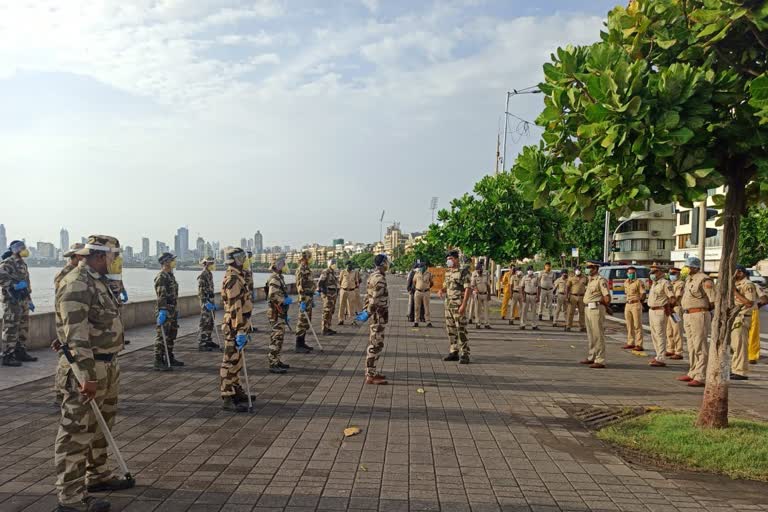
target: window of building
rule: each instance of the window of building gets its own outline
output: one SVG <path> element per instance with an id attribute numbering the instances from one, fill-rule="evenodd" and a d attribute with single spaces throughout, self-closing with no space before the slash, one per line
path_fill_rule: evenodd
<path id="1" fill-rule="evenodd" d="M 641 231 L 648 231 L 648 219 L 637 219 L 635 220 L 631 220 L 622 225 L 619 229 L 619 232 L 624 233 L 628 232 Z"/>
<path id="2" fill-rule="evenodd" d="M 649 239 L 636 239 L 632 241 L 632 248 L 633 252 L 643 252 L 649 250 Z"/>
<path id="3" fill-rule="evenodd" d="M 659 250 L 665 250 L 666 248 L 666 240 L 661 239 L 657 239 L 656 242 L 656 249 Z"/>
<path id="4" fill-rule="evenodd" d="M 677 245 L 678 249 L 685 249 L 695 247 L 695 246 L 690 243 L 690 234 L 685 234 L 681 235 L 678 235 L 678 243 Z"/>
<path id="5" fill-rule="evenodd" d="M 718 247 L 722 245 L 722 236 L 723 230 L 718 228 L 717 235 L 706 239 L 705 247 Z"/>
<path id="6" fill-rule="evenodd" d="M 680 212 L 679 217 L 679 224 L 682 225 L 686 225 L 690 224 L 690 210 L 688 210 Z"/>

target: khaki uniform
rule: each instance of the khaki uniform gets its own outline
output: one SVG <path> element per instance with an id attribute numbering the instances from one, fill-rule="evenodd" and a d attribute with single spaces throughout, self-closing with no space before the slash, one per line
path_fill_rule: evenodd
<path id="1" fill-rule="evenodd" d="M 206 268 L 198 275 L 198 297 L 200 301 L 199 341 L 201 343 L 212 342 L 212 334 L 214 327 L 214 320 L 213 311 L 209 311 L 206 307 L 206 303 L 214 301 L 215 297 L 213 278 L 212 272 Z"/>
<path id="2" fill-rule="evenodd" d="M 463 300 L 465 291 L 470 285 L 470 275 L 466 270 L 462 269 L 448 268 L 445 273 L 443 287 L 445 294 L 445 316 L 447 333 L 450 343 L 450 353 L 459 353 L 461 357 L 469 358 L 470 352 L 470 348 L 468 343 L 467 328 L 467 319 L 465 314 L 458 314 Z"/>
<path id="3" fill-rule="evenodd" d="M 666 357 L 667 347 L 666 329 L 668 324 L 668 313 L 671 313 L 671 301 L 675 296 L 673 287 L 670 281 L 665 278 L 660 278 L 653 283 L 650 290 L 648 299 L 649 315 L 649 321 L 654 349 L 656 353 L 655 360 L 662 363 Z"/>
<path id="4" fill-rule="evenodd" d="M 587 288 L 588 278 L 582 274 L 578 276 L 574 275 L 568 278 L 566 289 L 566 294 L 568 305 L 566 328 L 572 328 L 574 312 L 578 309 L 579 317 L 579 323 L 581 330 L 586 328 L 584 304 L 583 298 Z"/>
<path id="5" fill-rule="evenodd" d="M 642 316 L 643 310 L 642 303 L 643 295 L 646 293 L 645 286 L 641 280 L 637 279 L 630 280 L 626 279 L 624 282 L 624 288 L 627 300 L 625 306 L 624 312 L 627 332 L 627 345 L 633 345 L 636 350 L 643 350 L 643 345 L 644 339 L 642 327 Z"/>
<path id="6" fill-rule="evenodd" d="M 379 358 L 384 345 L 384 336 L 385 326 L 388 322 L 389 299 L 385 272 L 381 270 L 376 270 L 369 277 L 367 281 L 366 299 L 364 306 L 370 316 L 369 321 L 369 344 L 366 350 L 366 366 L 365 373 L 366 377 L 372 377 L 377 375 L 376 364 Z"/>
<path id="7" fill-rule="evenodd" d="M 430 290 L 434 283 L 433 275 L 426 269 L 423 273 L 419 271 L 416 272 L 413 279 L 414 295 L 414 307 L 415 315 L 417 315 L 421 307 L 423 307 L 424 315 L 424 319 L 427 323 L 431 323 L 430 304 L 430 300 L 431 294 Z M 414 321 L 419 319 L 415 316 Z"/>
<path id="8" fill-rule="evenodd" d="M 605 337 L 604 333 L 605 307 L 601 301 L 604 296 L 610 296 L 610 293 L 607 282 L 600 274 L 590 277 L 583 298 L 583 303 L 585 307 L 584 315 L 589 343 L 588 359 L 600 364 L 605 364 Z"/>
<path id="9" fill-rule="evenodd" d="M 229 265 L 224 276 L 221 294 L 224 307 L 224 316 L 222 326 L 225 344 L 223 357 L 220 369 L 220 390 L 222 398 L 232 397 L 238 393 L 238 389 L 242 390 L 239 377 L 243 364 L 240 351 L 236 348 L 235 339 L 238 334 L 250 334 L 250 317 L 252 313 L 252 303 L 250 299 L 250 291 L 247 287 L 245 276 L 246 270 L 239 269 L 233 265 Z"/>
<path id="10" fill-rule="evenodd" d="M 503 290 L 502 297 L 501 314 L 501 318 L 504 319 L 507 317 L 508 308 L 508 304 L 511 299 L 510 279 L 512 272 L 511 270 L 504 274 L 501 280 L 501 289 Z"/>
<path id="11" fill-rule="evenodd" d="M 672 282 L 673 291 L 675 295 L 676 304 L 672 310 L 680 317 L 681 322 L 675 322 L 672 316 L 667 317 L 667 327 L 666 331 L 667 341 L 667 351 L 673 354 L 682 356 L 683 352 L 683 348 L 681 332 L 681 325 L 683 314 L 681 303 L 684 289 L 684 282 L 680 278 Z"/>
<path id="12" fill-rule="evenodd" d="M 567 308 L 566 299 L 566 288 L 568 280 L 568 276 L 564 274 L 556 280 L 553 285 L 556 299 L 556 306 L 553 318 L 552 318 L 554 326 L 559 319 L 561 312 L 565 321 Z"/>
<path id="13" fill-rule="evenodd" d="M 156 358 L 160 358 L 165 362 L 165 353 L 163 343 L 163 333 L 164 331 L 169 356 L 173 362 L 174 357 L 173 353 L 175 342 L 178 332 L 178 313 L 177 309 L 178 291 L 178 285 L 173 272 L 160 271 L 155 279 L 154 284 L 157 298 L 155 312 L 155 317 L 161 309 L 167 310 L 167 321 L 162 325 L 156 326 L 155 351 Z"/>
<path id="14" fill-rule="evenodd" d="M 313 298 L 315 291 L 315 283 L 312 277 L 312 273 L 309 267 L 306 263 L 302 263 L 297 270 L 296 275 L 296 281 L 297 290 L 299 294 L 300 302 L 304 304 L 306 315 L 300 312 L 295 333 L 298 338 L 302 338 L 306 333 L 309 328 L 309 323 L 312 317 Z M 300 307 L 301 303 L 296 305 Z"/>
<path id="15" fill-rule="evenodd" d="M 96 402 L 109 428 L 113 427 L 117 408 L 120 371 L 116 354 L 123 349 L 124 328 L 120 317 L 118 302 L 108 285 L 106 278 L 82 262 L 60 281 L 55 300 L 61 321 L 59 332 L 60 341 L 67 344 L 74 357 L 79 378 L 97 382 Z M 56 485 L 59 503 L 72 506 L 87 496 L 86 485 L 110 480 L 113 476 L 108 464 L 107 441 L 97 423 L 89 404 L 83 401 L 70 363 L 62 356 L 56 375 L 57 391 L 62 395 L 61 418 L 55 444 Z"/>
<path id="16" fill-rule="evenodd" d="M 23 258 L 13 254 L 0 263 L 0 285 L 4 307 L 2 332 L 3 348 L 3 354 L 12 353 L 19 349 L 26 350 L 29 333 L 29 309 L 30 297 L 32 292 L 28 268 Z M 13 286 L 22 281 L 27 281 L 28 287 L 24 290 L 16 291 Z"/>
<path id="17" fill-rule="evenodd" d="M 339 300 L 338 321 L 343 322 L 348 315 L 353 322 L 356 313 L 360 312 L 359 303 L 359 296 L 360 276 L 358 271 L 354 269 L 350 270 L 345 269 L 340 272 L 339 279 Z"/>
<path id="18" fill-rule="evenodd" d="M 488 274 L 484 271 L 481 273 L 476 270 L 472 273 L 470 285 L 475 299 L 474 306 L 474 323 L 478 326 L 489 326 L 488 312 L 490 297 L 490 282 Z"/>
<path id="19" fill-rule="evenodd" d="M 521 280 L 521 293 L 523 298 L 523 302 L 521 318 L 521 326 L 526 326 L 529 322 L 534 327 L 538 326 L 537 308 L 539 293 L 539 278 L 534 275 L 525 275 Z M 532 315 L 533 319 L 529 320 Z"/>
<path id="20" fill-rule="evenodd" d="M 334 269 L 330 268 L 326 268 L 322 272 L 319 279 L 318 286 L 322 294 L 323 304 L 322 326 L 323 330 L 331 329 L 332 319 L 335 309 L 338 296 L 339 285 L 337 276 Z"/>
<path id="21" fill-rule="evenodd" d="M 552 271 L 547 272 L 543 270 L 539 275 L 540 295 L 538 314 L 541 319 L 544 310 L 548 311 L 548 319 L 553 321 L 553 307 L 554 289 L 555 273 Z"/>
<path id="22" fill-rule="evenodd" d="M 710 311 L 714 302 L 714 290 L 712 280 L 700 270 L 695 274 L 689 275 L 685 282 L 682 304 L 684 315 L 684 325 L 690 362 L 689 377 L 700 382 L 704 382 L 708 356 L 708 338 L 711 321 Z"/>
<path id="23" fill-rule="evenodd" d="M 743 306 L 736 318 L 733 325 L 730 337 L 730 345 L 733 352 L 731 360 L 731 373 L 746 376 L 749 370 L 748 354 L 749 336 L 752 320 L 752 313 L 756 308 L 756 303 L 758 299 L 758 292 L 756 286 L 747 277 L 735 283 L 736 290 L 748 300 L 752 302 L 752 307 Z M 735 304 L 741 305 L 740 301 Z"/>
<path id="24" fill-rule="evenodd" d="M 509 285 L 511 297 L 512 298 L 509 319 L 511 323 L 515 316 L 516 312 L 518 319 L 522 318 L 523 302 L 523 296 L 521 292 L 522 276 L 515 275 L 510 278 Z"/>

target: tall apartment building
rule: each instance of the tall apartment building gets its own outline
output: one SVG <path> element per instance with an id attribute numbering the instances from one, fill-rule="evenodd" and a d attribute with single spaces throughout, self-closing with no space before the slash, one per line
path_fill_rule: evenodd
<path id="1" fill-rule="evenodd" d="M 614 239 L 616 248 L 612 253 L 611 262 L 632 262 L 643 265 L 654 263 L 669 264 L 675 240 L 675 212 L 674 205 L 659 205 L 648 199 L 643 210 L 634 212 L 626 218 L 619 218 L 620 222 L 625 222 L 619 226 Z"/>
<path id="2" fill-rule="evenodd" d="M 678 204 L 675 231 L 675 246 L 671 255 L 673 263 L 678 267 L 684 265 L 686 259 L 690 256 L 699 256 L 699 244 L 693 244 L 691 240 L 694 212 L 689 208 L 684 207 Z M 706 238 L 704 242 L 705 246 L 704 272 L 716 272 L 719 268 L 722 251 L 722 238 L 723 228 L 715 226 L 716 218 L 707 221 L 706 227 L 718 230 L 716 236 Z M 725 187 L 708 190 L 707 199 L 707 207 L 713 207 L 712 195 L 725 194 Z M 695 208 L 700 207 L 696 203 Z"/>

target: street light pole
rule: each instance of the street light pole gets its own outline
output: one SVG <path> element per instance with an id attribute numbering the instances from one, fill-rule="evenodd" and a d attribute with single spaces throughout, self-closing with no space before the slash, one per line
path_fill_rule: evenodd
<path id="1" fill-rule="evenodd" d="M 506 96 L 505 112 L 504 129 L 503 145 L 502 152 L 502 156 L 501 171 L 504 172 L 506 171 L 506 152 L 507 140 L 508 122 L 509 114 L 508 116 L 509 108 L 509 103 L 512 93 L 507 91 Z"/>

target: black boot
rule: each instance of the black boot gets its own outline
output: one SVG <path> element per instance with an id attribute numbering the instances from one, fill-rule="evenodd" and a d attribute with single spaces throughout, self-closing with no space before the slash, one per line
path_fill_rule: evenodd
<path id="1" fill-rule="evenodd" d="M 111 510 L 111 503 L 108 501 L 91 496 L 87 496 L 84 500 L 75 504 L 69 505 L 58 504 L 58 505 L 54 512 L 107 512 Z"/>
<path id="2" fill-rule="evenodd" d="M 322 332 L 322 335 L 325 336 L 329 336 L 337 334 L 337 332 L 329 328 L 324 328 Z"/>
<path id="3" fill-rule="evenodd" d="M 296 341 L 295 352 L 298 353 L 309 353 L 314 349 L 306 344 L 305 339 L 305 335 L 301 335 L 296 337 Z"/>
<path id="4" fill-rule="evenodd" d="M 201 340 L 198 345 L 198 350 L 202 352 L 210 352 L 214 350 L 209 344 L 209 342 Z"/>
<path id="5" fill-rule="evenodd" d="M 3 354 L 1 366 L 18 367 L 22 366 L 22 363 L 16 359 L 14 350 Z"/>
<path id="6" fill-rule="evenodd" d="M 38 358 L 28 354 L 25 348 L 21 347 L 16 347 L 15 352 L 15 357 L 18 361 L 23 362 L 34 362 L 38 360 Z"/>
<path id="7" fill-rule="evenodd" d="M 169 352 L 170 361 L 172 367 L 183 367 L 184 363 L 181 361 L 176 359 L 173 353 L 174 352 Z"/>
<path id="8" fill-rule="evenodd" d="M 245 392 L 241 386 L 237 385 L 235 388 L 235 395 L 232 396 L 232 399 L 236 404 L 241 403 L 248 404 L 248 396 Z M 251 402 L 254 402 L 256 398 L 255 395 L 250 395 Z"/>
<path id="9" fill-rule="evenodd" d="M 222 409 L 226 411 L 238 413 L 243 413 L 248 411 L 248 406 L 240 403 L 235 402 L 232 397 L 223 397 Z"/>
<path id="10" fill-rule="evenodd" d="M 113 477 L 107 480 L 91 484 L 88 484 L 87 489 L 89 493 L 116 491 L 130 489 L 135 487 L 135 479 L 132 478 L 128 479 Z"/>
<path id="11" fill-rule="evenodd" d="M 459 353 L 457 352 L 450 352 L 449 355 L 443 358 L 444 361 L 458 361 L 459 359 Z"/>
<path id="12" fill-rule="evenodd" d="M 156 355 L 154 363 L 154 370 L 159 371 L 170 371 L 173 369 L 167 365 L 164 355 Z"/>

